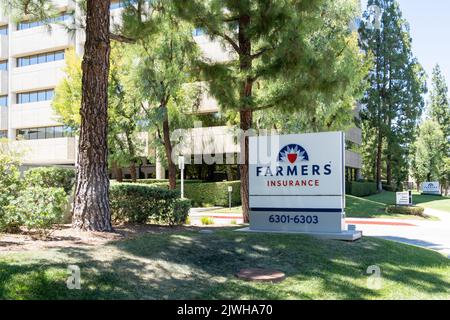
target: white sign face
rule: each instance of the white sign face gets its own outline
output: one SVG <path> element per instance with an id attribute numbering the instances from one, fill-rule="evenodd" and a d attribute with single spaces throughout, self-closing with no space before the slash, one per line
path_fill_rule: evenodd
<path id="1" fill-rule="evenodd" d="M 424 182 L 422 185 L 422 193 L 427 194 L 435 194 L 439 195 L 441 194 L 440 190 L 440 186 L 439 182 Z"/>
<path id="2" fill-rule="evenodd" d="M 399 205 L 410 205 L 412 204 L 410 200 L 410 192 L 406 191 L 408 192 L 397 192 L 396 195 L 396 204 Z"/>
<path id="3" fill-rule="evenodd" d="M 345 188 L 344 183 L 344 134 L 340 132 L 321 133 L 249 137 L 249 173 L 250 229 L 295 231 L 340 232 L 344 225 Z"/>

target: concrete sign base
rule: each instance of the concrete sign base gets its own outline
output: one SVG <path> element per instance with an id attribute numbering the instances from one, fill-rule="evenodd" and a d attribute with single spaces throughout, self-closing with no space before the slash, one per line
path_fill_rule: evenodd
<path id="1" fill-rule="evenodd" d="M 321 238 L 326 239 L 338 240 L 347 241 L 354 241 L 360 239 L 362 236 L 362 231 L 352 230 L 348 230 L 340 232 L 332 232 L 334 233 L 326 232 L 305 232 L 293 231 L 261 230 L 257 230 L 248 227 L 244 228 L 238 229 L 234 231 L 240 232 L 263 233 L 269 233 L 292 234 L 303 234 Z"/>

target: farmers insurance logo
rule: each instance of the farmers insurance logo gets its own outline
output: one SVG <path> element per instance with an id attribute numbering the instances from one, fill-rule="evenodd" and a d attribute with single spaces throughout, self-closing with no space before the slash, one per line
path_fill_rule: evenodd
<path id="1" fill-rule="evenodd" d="M 276 166 L 256 166 L 256 176 L 270 178 L 266 181 L 267 187 L 319 187 L 320 183 L 320 176 L 329 176 L 332 172 L 331 163 L 329 163 L 322 165 L 310 163 L 310 158 L 307 151 L 301 146 L 297 144 L 290 144 L 283 147 L 278 154 Z"/>
<path id="2" fill-rule="evenodd" d="M 281 162 L 288 162 L 292 164 L 297 163 L 295 162 L 307 161 L 309 160 L 309 156 L 304 148 L 297 144 L 289 144 L 281 149 L 278 156 L 278 161 Z"/>

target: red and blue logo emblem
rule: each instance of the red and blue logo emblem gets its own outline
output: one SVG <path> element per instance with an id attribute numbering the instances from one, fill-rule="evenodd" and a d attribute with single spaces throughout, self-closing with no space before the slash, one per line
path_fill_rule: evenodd
<path id="1" fill-rule="evenodd" d="M 299 162 L 305 161 L 309 161 L 309 157 L 308 154 L 304 148 L 297 144 L 289 144 L 281 149 L 278 156 L 278 161 L 281 162 L 288 162 L 292 164 Z"/>

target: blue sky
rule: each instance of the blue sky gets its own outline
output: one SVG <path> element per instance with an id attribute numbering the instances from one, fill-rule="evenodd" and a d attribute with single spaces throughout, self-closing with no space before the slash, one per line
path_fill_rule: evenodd
<path id="1" fill-rule="evenodd" d="M 432 68 L 437 62 L 442 70 L 450 87 L 450 0 L 398 0 L 404 18 L 409 22 L 411 35 L 413 42 L 413 49 L 414 53 L 426 71 L 429 77 L 428 86 L 430 88 Z M 361 0 L 363 9 L 366 9 L 367 0 Z"/>

